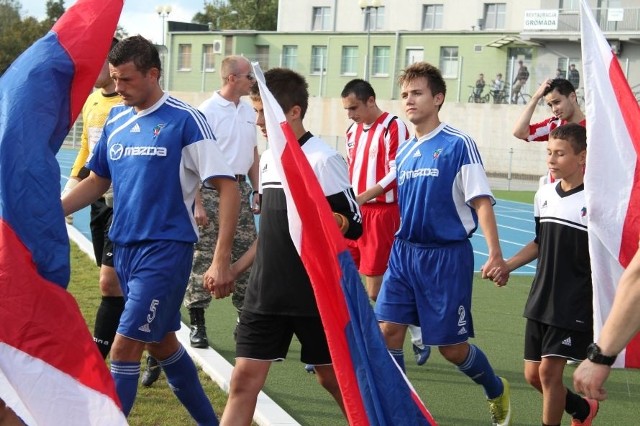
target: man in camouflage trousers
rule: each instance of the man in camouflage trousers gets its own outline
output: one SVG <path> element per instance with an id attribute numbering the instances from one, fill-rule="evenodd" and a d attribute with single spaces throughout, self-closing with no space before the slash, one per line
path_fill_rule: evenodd
<path id="1" fill-rule="evenodd" d="M 232 253 L 232 261 L 237 260 L 249 247 L 257 237 L 254 216 L 260 212 L 258 191 L 251 190 L 258 187 L 258 174 L 259 160 L 254 109 L 247 103 L 241 102 L 240 98 L 248 94 L 255 81 L 250 62 L 243 56 L 227 56 L 221 63 L 222 88 L 199 106 L 199 110 L 204 114 L 214 133 L 219 146 L 236 177 L 241 195 L 241 208 Z M 207 348 L 209 344 L 206 332 L 204 310 L 209 306 L 212 296 L 203 286 L 203 276 L 211 264 L 210 244 L 214 244 L 218 234 L 217 212 L 219 203 L 218 193 L 214 190 L 202 187 L 196 198 L 194 216 L 199 229 L 200 238 L 194 249 L 193 265 L 183 305 L 188 308 L 191 328 L 190 343 L 192 347 Z M 250 270 L 246 272 L 236 280 L 232 301 L 239 314 L 242 308 Z M 149 356 L 146 370 L 142 380 L 142 385 L 149 386 L 159 377 L 160 369 L 155 360 Z"/>

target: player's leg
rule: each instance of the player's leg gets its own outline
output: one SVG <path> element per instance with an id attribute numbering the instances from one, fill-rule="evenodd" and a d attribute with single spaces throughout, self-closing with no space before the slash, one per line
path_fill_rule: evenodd
<path id="1" fill-rule="evenodd" d="M 113 216 L 113 209 L 107 206 L 102 198 L 91 205 L 91 228 L 96 260 L 100 267 L 99 284 L 101 296 L 101 302 L 96 313 L 93 337 L 104 359 L 108 355 L 114 340 L 120 317 L 124 308 L 124 298 L 117 274 L 113 266 L 113 245 L 108 236 Z"/>
<path id="2" fill-rule="evenodd" d="M 211 404 L 199 380 L 197 369 L 193 361 L 182 345 L 178 341 L 174 332 L 170 332 L 161 342 L 147 345 L 147 349 L 159 362 L 166 375 L 168 384 L 176 396 L 185 407 L 198 425 L 217 425 L 218 421 Z"/>
<path id="3" fill-rule="evenodd" d="M 229 395 L 221 420 L 221 425 L 228 426 L 245 426 L 251 423 L 255 410 L 258 395 L 265 383 L 271 363 L 271 361 L 257 360 L 245 358 L 236 358 L 236 362 L 232 373 L 229 391 Z"/>
<path id="4" fill-rule="evenodd" d="M 301 344 L 301 361 L 308 365 L 314 365 L 316 377 L 321 386 L 330 393 L 346 417 L 342 396 L 334 370 L 325 332 L 320 317 L 291 317 L 294 332 Z"/>
<path id="5" fill-rule="evenodd" d="M 563 384 L 563 373 L 566 363 L 566 359 L 561 357 L 553 356 L 547 356 L 542 358 L 539 368 L 540 383 L 542 387 L 543 401 L 543 411 L 542 420 L 544 424 L 551 425 L 559 425 L 561 422 L 567 394 L 565 386 Z"/>
<path id="6" fill-rule="evenodd" d="M 272 362 L 285 359 L 293 334 L 293 330 L 289 320 L 286 316 L 270 315 L 263 315 L 243 310 L 238 323 L 236 345 L 236 362 L 230 382 L 229 395 L 221 420 L 221 425 L 249 425 L 253 417 L 258 395 L 263 386 Z"/>
<path id="7" fill-rule="evenodd" d="M 424 365 L 430 356 L 431 352 L 431 347 L 423 343 L 422 336 L 422 331 L 420 327 L 413 325 L 409 325 L 408 329 L 410 336 L 413 350 L 416 362 L 418 366 Z"/>

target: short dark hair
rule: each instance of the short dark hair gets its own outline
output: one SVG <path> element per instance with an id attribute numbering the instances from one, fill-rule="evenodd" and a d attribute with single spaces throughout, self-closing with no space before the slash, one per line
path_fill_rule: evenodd
<path id="1" fill-rule="evenodd" d="M 264 73 L 265 82 L 267 87 L 270 91 L 285 113 L 289 112 L 296 105 L 301 108 L 301 118 L 305 118 L 304 117 L 308 108 L 308 100 L 309 96 L 308 89 L 308 85 L 304 77 L 300 74 L 292 70 L 285 68 L 272 68 Z M 259 100 L 261 99 L 257 82 L 252 87 L 250 91 L 250 97 L 254 100 Z"/>
<path id="2" fill-rule="evenodd" d="M 568 80 L 564 78 L 556 78 L 551 81 L 550 86 L 545 89 L 543 93 L 543 97 L 544 96 L 556 89 L 560 95 L 568 96 L 572 93 L 575 93 L 575 88 L 572 83 Z"/>
<path id="3" fill-rule="evenodd" d="M 341 93 L 341 97 L 344 98 L 348 97 L 350 94 L 354 94 L 357 99 L 365 103 L 370 97 L 377 98 L 374 90 L 370 83 L 362 79 L 353 79 L 345 85 Z"/>
<path id="4" fill-rule="evenodd" d="M 398 79 L 399 86 L 401 86 L 418 78 L 424 78 L 427 80 L 432 96 L 434 96 L 441 92 L 446 97 L 446 84 L 439 69 L 436 67 L 426 62 L 416 62 L 408 67 L 403 71 Z"/>
<path id="5" fill-rule="evenodd" d="M 133 62 L 137 70 L 145 74 L 152 68 L 156 68 L 161 75 L 161 64 L 158 51 L 156 47 L 151 42 L 140 35 L 136 35 L 125 39 L 116 44 L 111 50 L 108 56 L 109 63 L 114 66 L 118 66 L 129 62 Z"/>
<path id="6" fill-rule="evenodd" d="M 587 145 L 586 128 L 580 124 L 574 123 L 567 123 L 552 130 L 549 135 L 549 139 L 557 139 L 564 140 L 570 143 L 575 153 L 577 154 L 587 149 Z"/>

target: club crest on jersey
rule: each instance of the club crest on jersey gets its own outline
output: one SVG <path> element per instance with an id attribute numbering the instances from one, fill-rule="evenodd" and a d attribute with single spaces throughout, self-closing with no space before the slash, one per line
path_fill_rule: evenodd
<path id="1" fill-rule="evenodd" d="M 157 124 L 153 129 L 153 137 L 156 138 L 160 133 L 162 129 L 163 128 L 167 125 L 164 124 Z"/>
<path id="2" fill-rule="evenodd" d="M 581 210 L 581 217 L 586 217 L 587 213 L 587 211 L 586 207 L 583 207 Z"/>
<path id="3" fill-rule="evenodd" d="M 439 158 L 440 155 L 442 151 L 442 148 L 438 148 L 440 149 L 435 150 L 433 154 L 433 158 L 435 159 Z"/>

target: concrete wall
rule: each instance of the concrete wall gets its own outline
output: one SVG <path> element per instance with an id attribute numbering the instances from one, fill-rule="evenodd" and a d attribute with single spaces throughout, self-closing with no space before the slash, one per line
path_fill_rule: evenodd
<path id="1" fill-rule="evenodd" d="M 512 128 L 524 106 L 445 102 L 440 113 L 441 120 L 471 135 L 475 140 L 481 152 L 486 170 L 489 174 L 506 175 L 511 172 L 514 177 L 531 177 L 540 176 L 546 173 L 546 143 L 527 143 L 512 136 Z M 340 98 L 324 98 L 312 97 L 305 119 L 305 127 L 313 133 L 321 136 L 331 145 L 344 154 L 344 133 L 349 123 L 342 105 Z M 173 95 L 196 107 L 211 94 L 191 92 L 172 92 Z M 384 110 L 389 111 L 404 119 L 404 112 L 401 101 L 385 101 L 381 100 L 377 103 Z M 547 107 L 538 107 L 533 120 L 541 121 L 551 115 Z M 259 146 L 262 151 L 267 143 L 258 134 Z"/>

